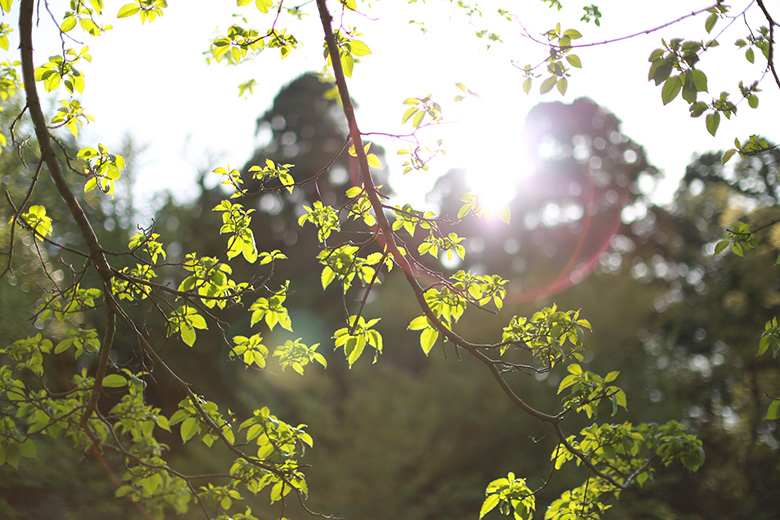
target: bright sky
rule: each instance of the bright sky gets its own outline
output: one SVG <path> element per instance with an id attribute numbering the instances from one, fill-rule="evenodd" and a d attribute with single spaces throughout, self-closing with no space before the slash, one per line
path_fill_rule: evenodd
<path id="1" fill-rule="evenodd" d="M 587 95 L 616 114 L 622 120 L 624 133 L 644 146 L 651 162 L 667 175 L 656 199 L 667 202 L 692 155 L 732 145 L 734 137 L 744 138 L 756 132 L 780 142 L 773 114 L 780 114 L 780 94 L 767 75 L 759 113 L 742 104 L 735 122 L 723 120 L 716 139 L 704 130 L 704 119 L 690 119 L 685 101 L 678 99 L 665 107 L 660 102 L 660 88 L 647 81 L 648 54 L 660 45 L 660 37 L 706 38 L 704 16 L 652 34 L 606 46 L 577 50 L 585 69 L 574 70 L 565 98 L 555 92 L 540 97 L 537 85 L 528 97 L 521 90 L 523 76 L 509 61 L 536 64 L 544 58 L 545 49 L 524 37 L 519 23 L 494 22 L 490 11 L 473 26 L 448 2 L 428 1 L 426 5 L 376 1 L 368 17 L 350 13 L 344 21 L 356 27 L 373 52 L 357 65 L 349 88 L 360 106 L 358 117 L 362 131 L 407 132 L 400 125 L 404 98 L 432 94 L 442 102 L 445 118 L 461 121 L 423 134 L 432 144 L 443 135 L 447 158 L 433 164 L 428 176 L 409 174 L 399 181 L 397 189 L 419 201 L 436 175 L 458 166 L 480 167 L 498 182 L 522 171 L 523 158 L 516 153 L 525 113 L 538 101 L 570 101 Z M 184 195 L 193 193 L 196 171 L 228 164 L 240 168 L 256 147 L 255 120 L 269 107 L 279 88 L 307 70 L 322 70 L 322 33 L 314 2 L 307 2 L 308 18 L 289 30 L 304 44 L 283 62 L 272 49 L 243 66 L 206 65 L 204 53 L 217 27 L 225 28 L 234 22 L 229 13 L 239 11 L 260 26 L 265 19 L 251 6 L 235 9 L 233 1 L 225 2 L 225 15 L 213 14 L 223 8 L 216 2 L 204 0 L 170 0 L 164 17 L 142 26 L 138 19 L 111 20 L 115 29 L 96 39 L 78 36 L 90 48 L 94 63 L 83 68 L 87 83 L 82 103 L 97 120 L 82 132 L 84 146 L 98 142 L 117 148 L 125 135 L 132 135 L 137 143 L 148 147 L 134 168 L 138 193 L 145 199 L 160 188 L 169 188 Z M 582 43 L 591 43 L 647 30 L 709 5 L 706 1 L 657 0 L 650 3 L 604 0 L 597 2 L 603 15 L 601 28 L 578 21 L 580 13 L 569 0 L 571 17 L 562 24 L 585 33 Z M 760 66 L 752 67 L 736 52 L 732 42 L 746 34 L 745 24 L 738 20 L 702 65 L 709 77 L 710 94 L 736 89 L 738 78 L 759 78 Z M 520 22 L 536 36 L 567 12 L 547 9 L 540 0 L 521 3 Z M 473 37 L 475 30 L 489 26 L 504 39 L 485 53 L 485 41 Z M 456 81 L 480 94 L 480 99 L 454 104 Z M 254 77 L 260 85 L 249 99 L 238 98 L 238 84 Z M 37 61 L 58 52 L 59 41 L 38 41 Z M 391 172 L 402 170 L 392 142 L 380 141 L 387 149 Z M 427 34 L 408 19 L 426 20 Z M 111 13 L 126 2 L 107 2 Z M 743 0 L 732 2 L 738 10 L 751 2 Z M 15 26 L 16 14 L 2 21 Z M 51 31 L 44 12 L 40 24 Z M 52 1 L 52 5 L 66 7 L 66 1 Z M 721 20 L 714 32 L 727 26 Z"/>

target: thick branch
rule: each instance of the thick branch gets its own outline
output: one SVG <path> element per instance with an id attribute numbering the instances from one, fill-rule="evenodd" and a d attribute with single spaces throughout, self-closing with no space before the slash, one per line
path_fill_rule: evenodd
<path id="1" fill-rule="evenodd" d="M 105 335 L 100 354 L 95 382 L 90 400 L 82 418 L 83 426 L 94 411 L 102 388 L 102 382 L 113 341 L 116 305 L 111 296 L 111 270 L 89 220 L 75 197 L 66 180 L 52 145 L 52 141 L 41 106 L 36 87 L 32 37 L 34 0 L 22 0 L 20 6 L 19 22 L 22 71 L 27 102 L 41 154 L 41 159 L 45 163 L 61 197 L 65 202 L 81 233 L 87 246 L 90 257 L 97 270 L 102 282 L 107 309 L 107 319 Z"/>

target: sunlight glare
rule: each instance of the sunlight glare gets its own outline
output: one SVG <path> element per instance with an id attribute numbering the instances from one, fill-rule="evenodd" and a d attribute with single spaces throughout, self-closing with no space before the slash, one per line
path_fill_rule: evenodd
<path id="1" fill-rule="evenodd" d="M 518 185 L 522 180 L 530 175 L 530 170 L 527 157 L 523 152 L 522 135 L 519 129 L 500 129 L 496 126 L 491 127 L 497 130 L 489 135 L 480 135 L 478 143 L 473 149 L 477 152 L 470 156 L 466 162 L 466 182 L 468 191 L 478 195 L 486 211 L 494 216 L 501 208 L 510 204 L 517 194 Z"/>
<path id="2" fill-rule="evenodd" d="M 466 170 L 466 189 L 471 193 L 478 194 L 486 211 L 495 216 L 502 207 L 509 205 L 516 195 L 519 183 L 532 172 L 525 148 L 524 121 L 528 106 L 524 99 L 502 100 L 488 88 L 481 93 L 481 97 L 472 103 L 462 119 L 460 127 L 470 129 L 466 138 L 449 155 L 457 155 L 455 162 L 462 165 Z"/>

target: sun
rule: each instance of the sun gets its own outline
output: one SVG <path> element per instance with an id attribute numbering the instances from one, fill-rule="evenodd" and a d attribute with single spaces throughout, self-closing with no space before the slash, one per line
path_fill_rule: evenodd
<path id="1" fill-rule="evenodd" d="M 491 216 L 498 215 L 503 220 L 507 220 L 503 215 L 517 195 L 518 187 L 522 180 L 530 175 L 527 157 L 517 152 L 522 148 L 521 143 L 515 142 L 511 147 L 509 143 L 503 146 L 495 147 L 492 151 L 484 156 L 479 155 L 472 158 L 466 166 L 466 186 L 469 192 L 477 196 L 489 220 Z"/>
<path id="2" fill-rule="evenodd" d="M 495 214 L 502 208 L 509 205 L 516 194 L 516 189 L 513 185 L 514 179 L 510 176 L 491 169 L 485 169 L 488 171 L 479 171 L 469 168 L 466 179 L 469 192 L 478 196 L 483 207 L 488 213 Z"/>
<path id="3" fill-rule="evenodd" d="M 509 205 L 516 196 L 519 184 L 531 175 L 532 169 L 527 144 L 524 121 L 527 107 L 502 105 L 491 98 L 483 98 L 473 105 L 474 109 L 463 118 L 460 128 L 468 129 L 461 134 L 455 146 L 448 149 L 448 155 L 455 155 L 454 160 L 466 170 L 466 187 L 469 192 L 478 196 L 486 213 L 496 215 Z"/>

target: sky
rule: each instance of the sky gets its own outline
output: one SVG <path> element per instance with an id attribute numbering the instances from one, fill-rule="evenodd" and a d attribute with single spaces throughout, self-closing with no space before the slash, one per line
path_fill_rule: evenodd
<path id="1" fill-rule="evenodd" d="M 678 180 L 694 154 L 731 147 L 734 138 L 759 133 L 779 142 L 775 122 L 767 114 L 780 114 L 780 94 L 767 75 L 758 112 L 742 103 L 735 121 L 722 121 L 716 138 L 704 130 L 704 118 L 690 119 L 685 101 L 678 99 L 663 107 L 659 88 L 647 81 L 648 57 L 664 37 L 706 38 L 703 15 L 663 30 L 613 44 L 578 49 L 584 69 L 573 71 L 566 96 L 522 92 L 523 75 L 513 64 L 540 63 L 547 51 L 524 36 L 524 31 L 537 36 L 562 19 L 563 28 L 576 28 L 585 35 L 580 43 L 594 43 L 651 29 L 709 5 L 705 2 L 656 1 L 645 3 L 605 0 L 597 3 L 603 14 L 601 28 L 578 21 L 582 11 L 570 0 L 562 12 L 548 8 L 540 1 L 504 2 L 522 8 L 515 23 L 500 20 L 489 7 L 470 21 L 451 2 L 431 0 L 411 4 L 374 0 L 365 15 L 348 13 L 344 20 L 364 34 L 360 37 L 373 51 L 356 66 L 349 87 L 359 105 L 358 120 L 363 132 L 407 133 L 409 127 L 400 126 L 404 99 L 432 94 L 442 105 L 446 124 L 420 134 L 433 146 L 442 137 L 447 156 L 433 163 L 428 173 L 403 175 L 395 152 L 402 144 L 383 138 L 396 191 L 418 203 L 438 176 L 453 167 L 470 167 L 476 179 L 498 185 L 523 172 L 523 157 L 518 153 L 525 113 L 538 102 L 569 101 L 587 95 L 622 119 L 622 131 L 645 148 L 650 161 L 666 176 L 654 196 L 658 202 L 669 202 Z M 237 22 L 230 14 L 239 12 L 260 27 L 272 19 L 250 6 L 239 8 L 231 1 L 170 0 L 164 16 L 143 26 L 137 18 L 117 20 L 106 18 L 115 28 L 99 38 L 76 35 L 81 43 L 88 45 L 94 60 L 82 69 L 87 83 L 81 102 L 96 120 L 81 132 L 82 147 L 99 142 L 116 149 L 128 135 L 145 150 L 132 166 L 135 189 L 142 201 L 150 201 L 160 189 L 170 189 L 181 199 L 194 194 L 197 172 L 222 166 L 242 167 L 259 143 L 255 131 L 256 119 L 268 109 L 279 89 L 305 71 L 322 71 L 322 33 L 314 2 L 302 2 L 310 14 L 289 29 L 303 45 L 283 61 L 272 49 L 246 64 L 236 67 L 206 63 L 204 52 L 217 31 Z M 701 65 L 709 77 L 710 94 L 716 95 L 723 89 L 735 90 L 739 78 L 755 79 L 761 76 L 761 66 L 751 66 L 732 44 L 747 32 L 741 21 L 737 19 L 721 39 L 721 47 L 705 55 Z M 35 46 L 38 62 L 59 51 L 60 39 L 51 37 L 51 25 L 44 12 Z M 503 41 L 490 46 L 473 34 L 486 26 L 498 33 Z M 252 96 L 239 98 L 238 85 L 252 77 L 259 83 Z M 455 104 L 458 81 L 480 96 Z M 110 14 L 125 2 L 107 2 Z M 63 0 L 51 2 L 54 10 L 68 7 Z M 732 2 L 737 13 L 751 2 Z M 15 12 L 2 21 L 15 26 Z M 425 32 L 409 20 L 425 21 Z M 722 20 L 714 30 L 715 34 L 728 24 Z"/>

